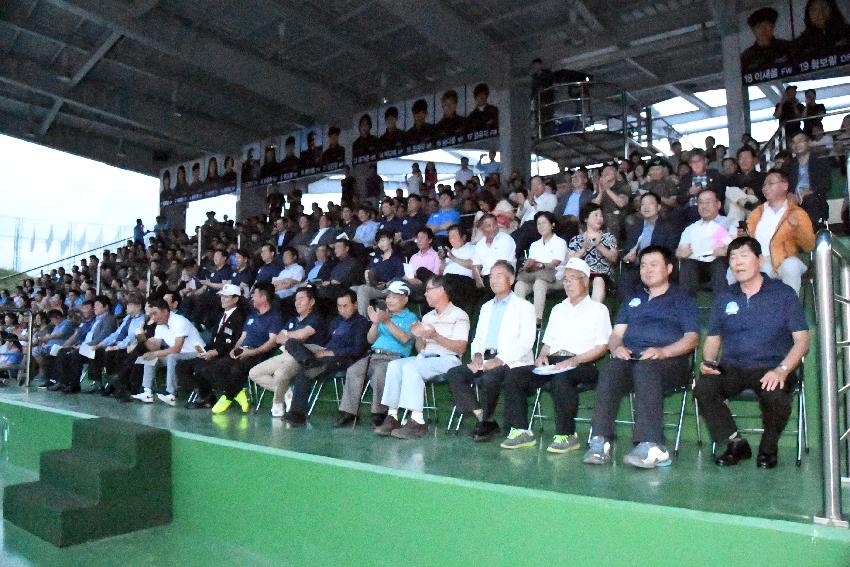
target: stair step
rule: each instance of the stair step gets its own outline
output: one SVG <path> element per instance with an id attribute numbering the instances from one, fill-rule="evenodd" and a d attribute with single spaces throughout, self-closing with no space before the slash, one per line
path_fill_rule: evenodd
<path id="1" fill-rule="evenodd" d="M 5 489 L 3 505 L 5 519 L 58 546 L 70 545 L 168 523 L 172 516 L 171 437 L 169 431 L 108 418 L 79 419 L 74 422 L 72 448 L 46 452 L 41 455 L 41 479 L 37 482 L 10 486 Z"/>
<path id="2" fill-rule="evenodd" d="M 94 500 L 61 488 L 38 482 L 9 486 L 4 490 L 3 513 L 5 519 L 49 542 L 61 547 L 94 539 L 101 530 L 97 504 Z"/>
<path id="3" fill-rule="evenodd" d="M 131 465 L 136 465 L 148 468 L 158 463 L 170 470 L 170 433 L 166 430 L 154 428 L 130 422 L 108 418 L 99 418 L 95 419 L 81 419 L 74 422 L 73 439 L 73 447 L 102 452 Z"/>
<path id="4" fill-rule="evenodd" d="M 132 477 L 136 476 L 134 469 L 120 460 L 111 457 L 99 451 L 74 448 L 42 453 L 40 463 L 40 481 L 49 485 L 73 491 L 99 501 L 102 495 L 108 496 L 115 490 L 123 491 L 132 485 Z"/>

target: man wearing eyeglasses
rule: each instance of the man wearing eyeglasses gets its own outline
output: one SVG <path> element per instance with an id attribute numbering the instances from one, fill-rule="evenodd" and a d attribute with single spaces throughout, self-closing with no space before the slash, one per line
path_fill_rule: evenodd
<path id="1" fill-rule="evenodd" d="M 763 187 L 763 192 L 767 202 L 755 209 L 747 219 L 748 234 L 756 239 L 761 246 L 763 259 L 761 270 L 769 277 L 780 280 L 794 289 L 799 296 L 802 276 L 808 268 L 797 256 L 801 251 L 809 252 L 814 248 L 815 236 L 810 218 L 794 197 L 789 196 L 789 179 L 784 171 L 772 168 L 767 174 Z"/>
<path id="2" fill-rule="evenodd" d="M 445 277 L 435 276 L 426 283 L 425 294 L 426 302 L 434 309 L 423 316 L 421 323 L 413 323 L 409 328 L 416 340 L 417 356 L 390 361 L 387 368 L 381 404 L 387 407 L 387 416 L 375 430 L 376 435 L 408 439 L 418 438 L 427 434 L 428 428 L 423 417 L 425 382 L 461 364 L 460 359 L 467 347 L 470 324 L 468 314 L 451 303 L 445 288 Z M 403 428 L 398 419 L 398 407 L 404 407 L 412 413 Z"/>

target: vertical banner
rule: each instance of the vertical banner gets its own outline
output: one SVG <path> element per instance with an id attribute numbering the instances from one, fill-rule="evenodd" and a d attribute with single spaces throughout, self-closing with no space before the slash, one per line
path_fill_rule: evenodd
<path id="1" fill-rule="evenodd" d="M 324 138 L 323 133 L 326 129 L 323 125 L 308 129 L 302 130 L 301 148 L 299 158 L 299 166 L 300 176 L 307 176 L 314 175 L 320 172 L 323 149 L 323 142 Z"/>
<path id="2" fill-rule="evenodd" d="M 351 164 L 356 165 L 373 162 L 378 160 L 378 154 L 380 150 L 380 142 L 378 137 L 374 133 L 378 126 L 378 110 L 372 110 L 360 114 L 357 119 L 354 125 L 357 136 L 352 145 L 352 155 Z"/>
<path id="3" fill-rule="evenodd" d="M 503 101 L 499 100 L 498 92 L 491 93 L 489 86 L 485 83 L 478 83 L 471 89 L 467 88 L 466 94 L 468 111 L 466 141 L 476 141 L 481 139 L 499 136 L 499 105 Z"/>
<path id="4" fill-rule="evenodd" d="M 435 96 L 436 105 L 435 112 L 436 121 L 434 131 L 434 143 L 436 148 L 450 147 L 466 141 L 467 126 L 466 119 L 466 99 L 464 86 L 460 86 L 442 92 Z"/>
<path id="5" fill-rule="evenodd" d="M 408 110 L 407 117 L 408 128 L 406 134 L 404 153 L 409 154 L 422 152 L 434 149 L 434 98 L 432 94 L 415 99 L 409 101 L 407 106 Z"/>
<path id="6" fill-rule="evenodd" d="M 345 149 L 340 143 L 341 129 L 337 126 L 331 126 L 327 128 L 324 147 L 322 154 L 320 168 L 320 172 L 329 172 L 339 170 L 345 165 Z"/>
<path id="7" fill-rule="evenodd" d="M 405 133 L 407 125 L 406 116 L 406 104 L 390 104 L 382 106 L 378 110 L 378 130 L 380 133 L 378 159 L 389 159 L 399 157 L 403 155 L 405 140 Z"/>
<path id="8" fill-rule="evenodd" d="M 282 159 L 280 164 L 281 174 L 281 180 L 287 181 L 298 178 L 300 169 L 300 162 L 298 154 L 298 148 L 300 148 L 300 132 L 296 131 L 282 137 L 284 150 Z"/>

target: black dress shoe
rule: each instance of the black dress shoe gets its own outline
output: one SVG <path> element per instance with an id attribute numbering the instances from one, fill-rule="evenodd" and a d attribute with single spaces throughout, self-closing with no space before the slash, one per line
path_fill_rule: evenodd
<path id="1" fill-rule="evenodd" d="M 500 427 L 496 421 L 482 421 L 477 425 L 473 435 L 473 440 L 477 442 L 486 442 L 492 439 L 492 437 L 500 432 Z"/>
<path id="2" fill-rule="evenodd" d="M 773 453 L 767 453 L 759 452 L 756 461 L 757 467 L 764 469 L 771 469 L 776 467 L 778 463 L 778 459 L 777 454 Z"/>
<path id="3" fill-rule="evenodd" d="M 382 425 L 388 414 L 382 413 L 378 413 L 376 414 L 372 414 L 371 422 L 374 427 L 378 427 Z"/>
<path id="4" fill-rule="evenodd" d="M 306 417 L 303 413 L 295 412 L 285 412 L 284 418 L 287 423 L 291 426 L 296 427 L 300 427 L 306 425 Z"/>
<path id="5" fill-rule="evenodd" d="M 100 395 L 104 397 L 108 397 L 115 393 L 115 387 L 110 384 L 107 385 L 107 386 L 100 391 Z"/>
<path id="6" fill-rule="evenodd" d="M 752 451 L 746 439 L 740 438 L 736 438 L 728 443 L 725 451 L 719 456 L 715 458 L 715 464 L 719 466 L 733 466 L 738 464 L 740 460 L 750 459 L 752 456 Z"/>
<path id="7" fill-rule="evenodd" d="M 339 416 L 333 425 L 334 428 L 338 428 L 345 427 L 354 423 L 356 419 L 356 416 L 346 412 L 339 412 Z"/>
<path id="8" fill-rule="evenodd" d="M 80 386 L 76 386 L 66 385 L 61 390 L 63 394 L 76 394 L 81 392 Z"/>
<path id="9" fill-rule="evenodd" d="M 49 391 L 57 391 L 62 390 L 64 386 L 62 383 L 56 382 L 47 387 L 48 392 Z"/>

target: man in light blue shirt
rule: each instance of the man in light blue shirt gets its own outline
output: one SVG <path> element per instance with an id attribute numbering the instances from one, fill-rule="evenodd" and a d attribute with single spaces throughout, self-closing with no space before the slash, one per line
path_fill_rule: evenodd
<path id="1" fill-rule="evenodd" d="M 381 404 L 387 367 L 391 361 L 410 356 L 415 340 L 411 332 L 411 327 L 418 318 L 406 307 L 411 290 L 405 283 L 397 280 L 390 283 L 387 289 L 386 308 L 380 304 L 368 307 L 367 314 L 372 324 L 366 338 L 371 344 L 370 353 L 356 362 L 347 369 L 344 390 L 339 409 L 339 417 L 333 426 L 342 427 L 354 423 L 359 409 L 361 397 L 367 378 L 372 386 L 372 422 L 375 427 L 381 425 L 387 414 L 387 407 Z"/>
<path id="2" fill-rule="evenodd" d="M 357 228 L 355 232 L 354 241 L 359 243 L 368 248 L 373 248 L 375 236 L 380 224 L 372 219 L 372 210 L 367 206 L 362 206 L 358 208 L 358 217 L 361 223 Z"/>
<path id="3" fill-rule="evenodd" d="M 96 385 L 87 392 L 103 391 L 102 378 L 103 369 L 106 369 L 108 375 L 114 374 L 117 370 L 120 362 L 126 354 L 129 347 L 134 344 L 136 334 L 143 327 L 144 321 L 143 303 L 140 294 L 131 294 L 127 300 L 127 314 L 116 330 L 93 347 L 95 352 L 95 358 L 89 362 L 89 377 Z"/>

